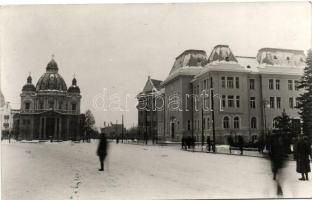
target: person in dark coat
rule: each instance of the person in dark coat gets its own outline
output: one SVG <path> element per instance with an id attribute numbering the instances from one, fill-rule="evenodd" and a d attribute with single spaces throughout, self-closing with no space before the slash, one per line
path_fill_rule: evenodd
<path id="1" fill-rule="evenodd" d="M 240 150 L 240 154 L 243 155 L 243 154 L 244 140 L 242 136 L 238 136 L 238 146 Z"/>
<path id="2" fill-rule="evenodd" d="M 277 193 L 278 195 L 282 195 L 283 194 L 282 189 L 280 183 L 278 179 L 276 179 L 278 174 L 279 174 L 280 169 L 284 167 L 285 165 L 285 161 L 287 156 L 286 151 L 285 145 L 283 139 L 283 137 L 279 134 L 275 134 L 271 136 L 271 138 L 270 143 L 271 141 L 270 148 L 270 155 L 272 168 L 273 176 L 273 180 L 275 180 L 277 184 Z"/>
<path id="3" fill-rule="evenodd" d="M 306 136 L 299 136 L 299 139 L 295 146 L 295 152 L 294 154 L 296 162 L 296 171 L 299 173 L 301 173 L 302 177 L 298 179 L 301 180 L 309 180 L 308 177 L 308 173 L 311 171 L 310 166 L 310 162 L 309 157 L 310 155 L 312 159 L 311 150 L 311 145 Z"/>
<path id="4" fill-rule="evenodd" d="M 100 167 L 99 171 L 104 171 L 104 161 L 107 155 L 107 146 L 108 148 L 107 140 L 105 134 L 101 134 L 99 143 L 97 151 L 97 154 L 99 157 L 101 168 Z"/>
<path id="5" fill-rule="evenodd" d="M 209 151 L 210 153 L 211 149 L 211 141 L 210 136 L 207 136 L 207 151 Z"/>

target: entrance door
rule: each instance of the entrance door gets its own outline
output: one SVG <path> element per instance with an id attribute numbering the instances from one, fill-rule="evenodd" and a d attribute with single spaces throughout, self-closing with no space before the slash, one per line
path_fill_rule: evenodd
<path id="1" fill-rule="evenodd" d="M 171 123 L 171 135 L 173 139 L 175 136 L 175 123 Z"/>
<path id="2" fill-rule="evenodd" d="M 54 136 L 55 126 L 55 118 L 47 118 L 47 122 L 46 129 L 47 136 L 49 139 L 51 135 L 52 137 Z"/>

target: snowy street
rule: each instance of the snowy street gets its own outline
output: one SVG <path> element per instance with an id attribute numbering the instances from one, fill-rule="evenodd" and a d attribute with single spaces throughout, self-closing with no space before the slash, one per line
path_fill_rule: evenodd
<path id="1" fill-rule="evenodd" d="M 165 147 L 110 143 L 109 154 L 105 164 L 105 172 L 98 172 L 99 162 L 96 154 L 97 142 L 89 143 L 72 143 L 68 142 L 60 143 L 2 143 L 2 200 L 21 200 L 90 199 L 133 199 L 206 198 L 226 198 L 277 197 L 275 193 L 275 184 L 272 179 L 270 162 L 263 158 L 215 154 L 197 153 L 181 151 L 179 146 Z M 290 161 L 283 173 L 285 174 L 282 185 L 284 192 L 284 197 L 312 197 L 312 181 L 298 181 L 300 175 L 295 172 L 295 161 Z"/>

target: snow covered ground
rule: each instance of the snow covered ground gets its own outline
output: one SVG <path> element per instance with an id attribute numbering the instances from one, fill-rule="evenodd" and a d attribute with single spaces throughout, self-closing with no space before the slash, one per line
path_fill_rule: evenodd
<path id="1" fill-rule="evenodd" d="M 272 179 L 269 161 L 263 158 L 233 155 L 197 153 L 181 151 L 178 146 L 163 147 L 157 146 L 148 146 L 128 144 L 119 144 L 111 143 L 104 173 L 97 171 L 99 166 L 98 158 L 95 153 L 98 142 L 88 143 L 76 143 L 64 142 L 62 143 L 2 143 L 2 200 L 43 200 L 84 199 L 88 200 L 109 199 L 166 199 L 179 198 L 183 199 L 196 198 L 237 198 L 276 197 L 276 187 Z M 291 161 L 285 169 L 282 184 L 284 192 L 284 197 L 312 197 L 312 181 L 298 181 L 299 175 L 295 171 L 295 162 Z"/>

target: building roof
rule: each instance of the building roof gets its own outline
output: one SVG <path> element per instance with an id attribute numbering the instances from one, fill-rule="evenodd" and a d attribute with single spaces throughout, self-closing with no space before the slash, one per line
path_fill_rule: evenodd
<path id="1" fill-rule="evenodd" d="M 199 73 L 202 69 L 202 67 L 206 65 L 208 61 L 207 55 L 205 51 L 201 50 L 189 49 L 190 50 L 186 50 L 178 56 L 177 56 L 173 66 L 168 76 L 161 84 L 161 86 L 163 86 L 168 83 L 172 80 L 179 76 L 194 76 Z"/>
<path id="2" fill-rule="evenodd" d="M 32 84 L 32 79 L 30 75 L 29 75 L 27 79 L 27 83 L 23 86 L 22 91 L 25 92 L 35 92 L 36 90 L 35 86 Z"/>
<path id="3" fill-rule="evenodd" d="M 237 62 L 237 61 L 234 55 L 230 49 L 228 45 L 216 45 L 212 51 L 208 59 L 208 61 L 209 63 L 216 62 L 224 61 L 229 62 Z"/>
<path id="4" fill-rule="evenodd" d="M 0 107 L 3 107 L 5 104 L 5 99 L 1 89 L 0 87 Z"/>
<path id="5" fill-rule="evenodd" d="M 156 92 L 160 91 L 161 87 L 161 85 L 162 81 L 160 80 L 152 79 L 149 75 L 148 78 L 143 89 L 137 96 L 138 97 L 144 95 L 150 94 L 154 94 L 155 93 L 156 95 Z"/>
<path id="6" fill-rule="evenodd" d="M 65 82 L 61 75 L 59 74 L 58 73 L 58 68 L 56 63 L 53 58 L 52 59 L 48 64 L 46 68 L 46 73 L 43 74 L 38 81 L 36 85 L 36 91 L 67 91 L 67 87 Z"/>
<path id="7" fill-rule="evenodd" d="M 77 81 L 75 77 L 74 79 L 73 77 L 72 84 L 68 89 L 67 91 L 70 93 L 80 93 L 80 89 L 77 85 Z"/>
<path id="8" fill-rule="evenodd" d="M 160 90 L 161 86 L 162 85 L 160 85 L 162 81 L 161 80 L 151 79 L 151 81 L 156 89 L 159 90 Z"/>

